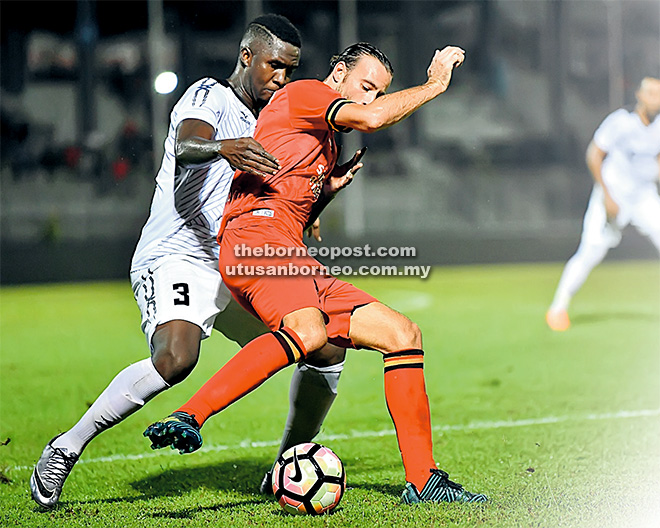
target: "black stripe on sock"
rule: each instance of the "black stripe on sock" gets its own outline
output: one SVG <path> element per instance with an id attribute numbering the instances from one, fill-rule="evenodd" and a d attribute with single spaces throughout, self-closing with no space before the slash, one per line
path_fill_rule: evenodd
<path id="1" fill-rule="evenodd" d="M 288 358 L 289 364 L 295 364 L 295 356 L 289 345 L 284 337 L 279 333 L 280 331 L 272 332 L 272 333 L 278 341 L 285 352 Z"/>
<path id="2" fill-rule="evenodd" d="M 284 334 L 289 338 L 296 348 L 298 350 L 301 360 L 305 358 L 305 354 L 304 352 L 298 344 L 296 339 L 294 339 L 290 332 L 288 332 L 283 328 L 282 328 L 278 331 Z"/>
<path id="3" fill-rule="evenodd" d="M 386 366 L 384 368 L 384 372 L 388 372 L 393 370 L 404 369 L 423 369 L 424 366 L 423 363 L 415 363 L 411 364 L 402 364 L 398 365 Z"/>
<path id="4" fill-rule="evenodd" d="M 419 349 L 410 349 L 406 350 L 401 351 L 384 354 L 383 357 L 385 359 L 396 357 L 401 357 L 419 355 L 424 355 L 423 350 Z"/>

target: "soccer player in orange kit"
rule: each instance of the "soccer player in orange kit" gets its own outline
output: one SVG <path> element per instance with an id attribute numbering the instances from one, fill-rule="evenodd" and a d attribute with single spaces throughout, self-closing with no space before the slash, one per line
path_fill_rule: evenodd
<path id="1" fill-rule="evenodd" d="M 272 331 L 249 342 L 186 403 L 174 413 L 145 430 L 155 449 L 169 445 L 188 453 L 202 446 L 200 427 L 210 417 L 246 394 L 283 368 L 319 352 L 327 342 L 346 348 L 364 348 L 382 352 L 384 360 L 384 386 L 387 406 L 395 426 L 407 480 L 402 498 L 405 503 L 432 502 L 486 502 L 486 495 L 472 493 L 448 479 L 448 474 L 438 469 L 434 461 L 429 406 L 425 387 L 421 330 L 412 321 L 352 285 L 328 275 L 320 263 L 306 254 L 302 238 L 305 225 L 323 203 L 317 202 L 325 185 L 332 185 L 333 178 L 342 177 L 341 171 L 333 172 L 338 158 L 334 132 L 354 130 L 371 133 L 395 124 L 448 89 L 453 69 L 464 61 L 464 50 L 450 45 L 434 55 L 424 84 L 387 95 L 393 72 L 389 59 L 377 48 L 366 43 L 354 44 L 332 59 L 330 72 L 324 81 L 304 80 L 293 82 L 275 94 L 259 116 L 254 138 L 279 161 L 282 169 L 273 176 L 259 177 L 237 170 L 220 231 L 220 271 L 231 292 L 246 309 L 259 317 Z M 297 271 L 286 276 L 253 276 L 237 273 L 238 268 L 265 265 Z M 269 249 L 277 255 L 266 263 L 261 256 Z"/>

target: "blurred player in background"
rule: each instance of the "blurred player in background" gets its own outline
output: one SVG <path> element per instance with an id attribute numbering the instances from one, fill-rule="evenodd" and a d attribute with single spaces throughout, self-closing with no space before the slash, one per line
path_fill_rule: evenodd
<path id="1" fill-rule="evenodd" d="M 594 186 L 585 216 L 580 244 L 576 252 L 566 264 L 560 280 L 552 303 L 546 315 L 547 324 L 553 331 L 566 331 L 570 326 L 568 311 L 571 300 L 583 284 L 594 267 L 601 262 L 609 250 L 619 244 L 624 226 L 631 224 L 650 239 L 660 253 L 660 199 L 657 185 L 660 174 L 660 108 L 660 79 L 648 77 L 642 80 L 636 92 L 637 105 L 632 109 L 618 109 L 607 117 L 596 131 L 586 153 L 586 161 L 594 181 Z"/>
<path id="2" fill-rule="evenodd" d="M 424 84 L 386 95 L 394 71 L 383 52 L 368 43 L 356 43 L 334 58 L 326 80 L 296 80 L 275 95 L 258 119 L 255 136 L 283 165 L 277 175 L 259 178 L 238 170 L 233 182 L 220 233 L 220 270 L 227 285 L 243 306 L 257 314 L 272 331 L 249 342 L 186 403 L 173 414 L 147 428 L 145 432 L 155 449 L 171 445 L 183 452 L 193 452 L 203 444 L 199 430 L 206 420 L 260 385 L 271 376 L 288 365 L 322 354 L 327 341 L 341 347 L 370 349 L 382 353 L 384 360 L 384 386 L 387 405 L 395 427 L 407 480 L 402 498 L 405 503 L 432 502 L 484 502 L 485 495 L 468 492 L 435 466 L 429 405 L 425 387 L 421 330 L 412 321 L 361 290 L 324 272 L 319 262 L 304 253 L 303 229 L 329 180 L 334 178 L 337 155 L 335 131 L 357 130 L 371 133 L 395 124 L 447 90 L 454 68 L 463 62 L 464 50 L 450 46 L 435 52 Z M 287 276 L 251 276 L 233 272 L 238 264 L 253 265 L 293 266 L 301 272 Z M 239 259 L 234 252 L 238 246 L 263 250 L 265 246 L 303 250 L 265 262 L 258 258 Z"/>
<path id="3" fill-rule="evenodd" d="M 218 267 L 217 233 L 235 167 L 258 176 L 273 175 L 279 168 L 279 163 L 252 138 L 257 115 L 274 93 L 286 84 L 299 63 L 301 41 L 298 31 L 285 17 L 265 15 L 251 22 L 242 38 L 236 69 L 225 82 L 206 77 L 192 85 L 173 108 L 163 161 L 158 175 L 149 219 L 143 229 L 131 264 L 131 283 L 142 317 L 142 327 L 151 350 L 151 357 L 131 365 L 119 373 L 74 427 L 49 441 L 34 469 L 30 482 L 33 500 L 48 509 L 57 503 L 65 481 L 87 444 L 101 432 L 120 422 L 158 394 L 186 378 L 197 363 L 201 341 L 209 336 L 213 327 L 241 345 L 268 331 L 265 325 L 237 305 L 222 282 Z M 328 367 L 300 364 L 292 379 L 292 406 L 286 432 L 294 439 L 312 440 L 336 394 L 337 383 L 343 362 Z M 301 390 L 315 402 L 312 407 L 308 402 L 297 419 L 296 406 L 304 400 L 295 395 Z M 328 355 L 336 354 L 342 360 L 344 351 L 328 344 Z"/>

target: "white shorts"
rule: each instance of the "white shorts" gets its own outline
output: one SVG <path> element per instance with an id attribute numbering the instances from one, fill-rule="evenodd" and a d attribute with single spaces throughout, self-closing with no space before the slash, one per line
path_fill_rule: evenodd
<path id="1" fill-rule="evenodd" d="M 586 245 L 600 246 L 604 246 L 608 248 L 614 248 L 620 243 L 622 236 L 621 232 L 627 223 L 619 223 L 619 218 L 623 221 L 623 217 L 621 209 L 616 221 L 608 222 L 604 201 L 604 194 L 602 188 L 597 184 L 593 188 L 583 222 L 583 228 L 581 242 Z"/>
<path id="2" fill-rule="evenodd" d="M 141 327 L 150 346 L 153 335 L 157 326 L 173 320 L 184 320 L 201 327 L 203 340 L 210 336 L 217 315 L 226 308 L 232 297 L 227 287 L 223 284 L 216 262 L 193 259 L 175 255 L 158 258 L 152 265 L 145 269 L 131 271 L 130 275 L 133 292 L 142 316 Z"/>
<path id="3" fill-rule="evenodd" d="M 621 240 L 622 231 L 628 224 L 632 224 L 641 233 L 650 237 L 656 246 L 660 237 L 660 198 L 654 185 L 643 186 L 633 192 L 616 194 L 613 198 L 619 207 L 619 212 L 615 220 L 608 222 L 605 209 L 603 189 L 597 184 L 593 189 L 584 219 L 582 237 L 582 243 L 610 248 L 617 247 Z"/>

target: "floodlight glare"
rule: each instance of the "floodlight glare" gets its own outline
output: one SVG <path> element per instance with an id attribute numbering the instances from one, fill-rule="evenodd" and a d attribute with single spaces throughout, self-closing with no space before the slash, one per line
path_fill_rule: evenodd
<path id="1" fill-rule="evenodd" d="M 162 94 L 168 94 L 174 91 L 178 84 L 178 77 L 174 72 L 166 71 L 159 74 L 156 78 L 154 82 L 154 88 L 157 93 Z"/>

